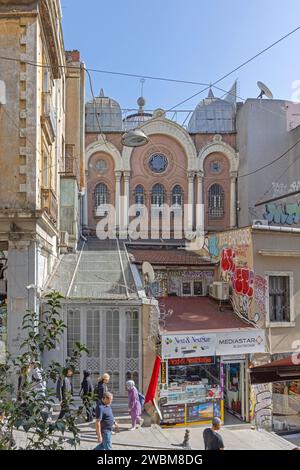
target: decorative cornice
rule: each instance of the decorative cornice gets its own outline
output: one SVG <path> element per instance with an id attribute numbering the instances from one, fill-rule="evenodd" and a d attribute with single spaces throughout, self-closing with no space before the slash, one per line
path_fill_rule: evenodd
<path id="1" fill-rule="evenodd" d="M 53 20 L 52 3 L 46 0 L 40 0 L 39 5 L 40 16 L 46 40 L 50 58 L 54 80 L 62 77 L 62 72 L 61 65 L 65 65 L 61 63 L 61 59 L 64 58 L 64 53 L 60 55 L 60 48 L 63 47 L 59 42 L 60 37 L 60 29 L 61 28 L 57 29 L 57 24 L 54 24 Z"/>

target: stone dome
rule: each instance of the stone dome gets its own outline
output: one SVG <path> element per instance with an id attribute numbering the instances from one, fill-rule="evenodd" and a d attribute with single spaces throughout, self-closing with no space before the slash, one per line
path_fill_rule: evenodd
<path id="1" fill-rule="evenodd" d="M 121 108 L 118 102 L 111 98 L 105 96 L 102 88 L 99 95 L 99 96 L 95 98 L 95 102 L 92 100 L 86 103 L 86 132 L 98 133 L 103 132 L 122 132 L 123 127 L 122 122 L 122 113 Z M 96 112 L 98 115 L 98 120 L 95 114 Z M 98 128 L 100 123 L 101 129 Z"/>
<path id="2" fill-rule="evenodd" d="M 192 115 L 188 124 L 188 131 L 190 134 L 201 133 L 222 133 L 235 132 L 236 99 L 236 82 L 229 92 L 225 99 L 216 98 L 210 88 L 208 97 L 201 101 L 197 106 Z"/>

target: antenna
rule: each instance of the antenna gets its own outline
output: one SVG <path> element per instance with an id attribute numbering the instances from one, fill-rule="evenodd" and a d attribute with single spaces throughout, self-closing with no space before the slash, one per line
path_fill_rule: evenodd
<path id="1" fill-rule="evenodd" d="M 141 78 L 140 80 L 141 86 L 141 96 L 143 96 L 143 91 L 145 80 L 146 82 L 145 78 Z"/>
<path id="2" fill-rule="evenodd" d="M 155 274 L 152 266 L 149 262 L 145 261 L 142 265 L 142 271 L 144 278 L 144 279 L 147 284 L 151 283 L 150 284 L 154 282 L 155 278 Z"/>
<path id="3" fill-rule="evenodd" d="M 257 85 L 261 91 L 260 95 L 257 97 L 261 100 L 264 95 L 268 98 L 271 99 L 273 99 L 273 95 L 269 88 L 262 82 L 258 80 Z"/>

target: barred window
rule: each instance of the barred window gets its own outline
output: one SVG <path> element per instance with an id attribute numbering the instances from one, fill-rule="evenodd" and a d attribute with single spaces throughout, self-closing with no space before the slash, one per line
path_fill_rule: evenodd
<path id="1" fill-rule="evenodd" d="M 95 207 L 97 210 L 98 206 L 103 205 L 108 203 L 108 190 L 107 186 L 104 183 L 100 183 L 95 187 L 94 196 Z"/>
<path id="2" fill-rule="evenodd" d="M 172 204 L 178 206 L 182 206 L 182 189 L 179 185 L 175 185 L 172 191 Z"/>
<path id="3" fill-rule="evenodd" d="M 144 189 L 141 185 L 137 185 L 135 189 L 135 204 L 138 205 L 144 205 L 145 201 L 145 198 Z"/>
<path id="4" fill-rule="evenodd" d="M 159 185 L 158 183 L 154 185 L 152 189 L 151 200 L 151 204 L 158 207 L 163 205 L 165 200 L 165 192 L 164 188 L 160 183 Z"/>
<path id="5" fill-rule="evenodd" d="M 217 184 L 213 184 L 210 188 L 208 193 L 209 215 L 210 218 L 220 218 L 224 217 L 225 196 L 223 190 L 221 186 Z"/>
<path id="6" fill-rule="evenodd" d="M 290 322 L 290 280 L 289 276 L 269 276 L 269 316 L 271 322 Z"/>

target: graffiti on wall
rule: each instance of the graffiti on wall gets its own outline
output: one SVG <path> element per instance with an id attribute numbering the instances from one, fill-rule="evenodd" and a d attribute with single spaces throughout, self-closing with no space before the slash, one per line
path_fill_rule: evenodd
<path id="1" fill-rule="evenodd" d="M 270 384 L 258 384 L 256 385 L 251 385 L 250 402 L 250 421 L 258 427 L 266 429 L 272 429 L 272 395 L 271 388 Z"/>
<path id="2" fill-rule="evenodd" d="M 234 248 L 245 246 L 243 247 L 248 247 L 251 243 L 251 234 L 250 230 L 246 228 L 247 229 L 240 229 L 240 230 L 224 232 L 219 234 L 219 241 L 218 246 L 221 247 L 236 247 Z"/>
<path id="3" fill-rule="evenodd" d="M 205 246 L 212 257 L 218 258 L 224 248 L 229 248 L 234 247 L 235 252 L 240 255 L 247 256 L 247 250 L 251 243 L 251 235 L 249 229 L 240 229 L 239 231 L 231 232 L 225 232 L 217 234 L 213 234 L 206 239 Z"/>
<path id="4" fill-rule="evenodd" d="M 266 212 L 262 215 L 268 222 L 270 224 L 274 223 L 284 225 L 300 224 L 300 204 L 296 203 L 283 203 L 281 204 L 269 203 L 265 205 Z"/>
<path id="5" fill-rule="evenodd" d="M 215 234 L 210 237 L 209 236 L 208 245 L 208 250 L 211 256 L 216 257 L 216 259 L 219 255 L 218 240 L 218 239 L 216 235 Z"/>
<path id="6" fill-rule="evenodd" d="M 260 319 L 262 320 L 265 318 L 266 312 L 266 304 L 267 286 L 267 282 L 265 278 L 259 275 L 255 275 L 254 286 L 254 293 L 257 311 L 258 314 Z"/>
<path id="7" fill-rule="evenodd" d="M 271 197 L 274 197 L 281 196 L 281 195 L 300 190 L 300 181 L 298 180 L 299 181 L 295 181 L 290 184 L 286 184 L 277 182 L 272 182 L 273 196 Z"/>
<path id="8" fill-rule="evenodd" d="M 253 297 L 254 272 L 246 266 L 247 267 L 241 267 L 236 265 L 236 255 L 235 251 L 231 248 L 227 248 L 222 250 L 221 266 L 222 271 L 227 274 L 226 279 L 231 282 L 233 291 L 238 295 L 249 297 Z"/>

